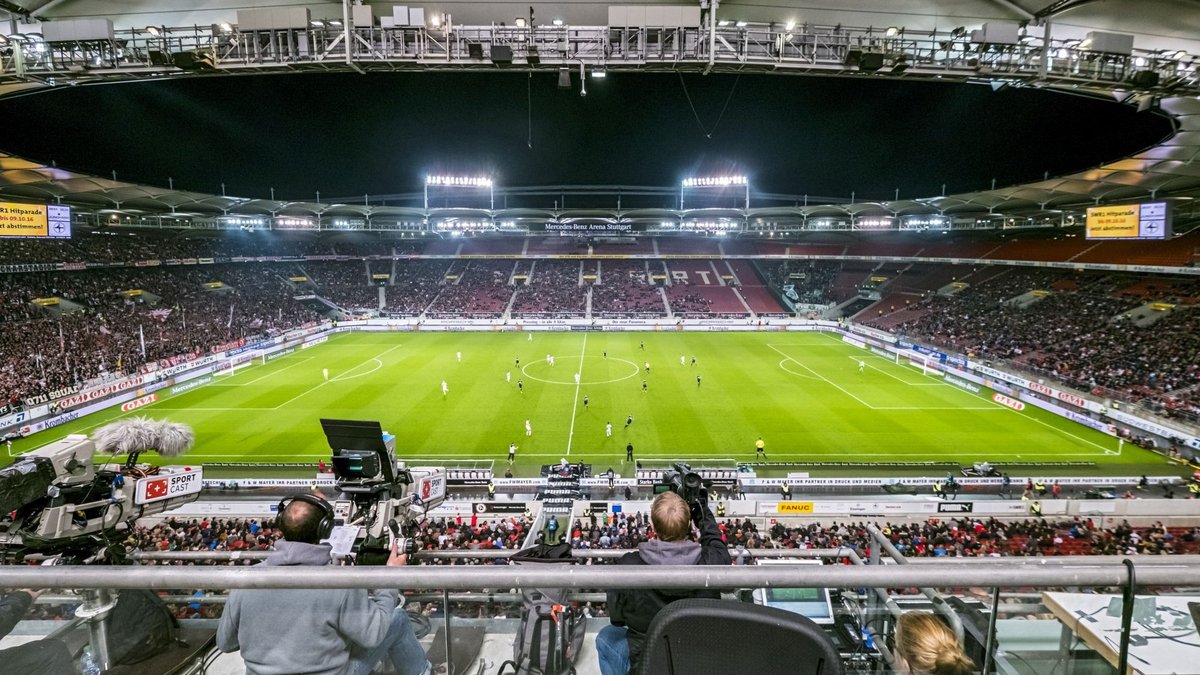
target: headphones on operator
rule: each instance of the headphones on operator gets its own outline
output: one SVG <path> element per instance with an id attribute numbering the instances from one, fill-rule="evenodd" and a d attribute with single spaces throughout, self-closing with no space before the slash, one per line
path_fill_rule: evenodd
<path id="1" fill-rule="evenodd" d="M 335 524 L 335 515 L 333 507 L 325 500 L 317 496 L 305 492 L 282 498 L 277 507 L 277 513 L 280 517 L 288 505 L 297 501 L 309 504 L 319 509 L 322 514 L 322 518 L 318 525 L 317 534 L 318 541 L 329 537 Z"/>

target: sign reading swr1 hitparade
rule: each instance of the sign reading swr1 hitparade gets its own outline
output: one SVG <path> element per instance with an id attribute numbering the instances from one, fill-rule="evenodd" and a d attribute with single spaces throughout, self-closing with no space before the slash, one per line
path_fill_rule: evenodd
<path id="1" fill-rule="evenodd" d="M 0 237 L 40 237 L 71 238 L 71 212 L 70 207 L 53 205 L 0 202 Z"/>

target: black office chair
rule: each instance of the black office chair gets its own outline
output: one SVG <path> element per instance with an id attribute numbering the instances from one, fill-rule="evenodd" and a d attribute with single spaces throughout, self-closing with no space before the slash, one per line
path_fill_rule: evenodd
<path id="1" fill-rule="evenodd" d="M 651 623 L 641 658 L 641 672 L 647 675 L 691 675 L 699 673 L 753 673 L 757 675 L 841 675 L 841 663 L 838 653 L 830 639 L 816 623 L 806 617 L 788 611 L 731 600 L 689 599 L 673 602 L 660 611 Z"/>

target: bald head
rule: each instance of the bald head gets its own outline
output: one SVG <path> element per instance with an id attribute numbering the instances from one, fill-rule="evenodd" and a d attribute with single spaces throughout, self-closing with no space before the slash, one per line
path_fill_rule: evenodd
<path id="1" fill-rule="evenodd" d="M 323 514 L 320 508 L 313 504 L 303 501 L 296 500 L 289 502 L 279 517 L 279 528 L 284 538 L 289 541 L 303 543 L 315 544 L 319 543 L 319 536 L 320 524 Z"/>

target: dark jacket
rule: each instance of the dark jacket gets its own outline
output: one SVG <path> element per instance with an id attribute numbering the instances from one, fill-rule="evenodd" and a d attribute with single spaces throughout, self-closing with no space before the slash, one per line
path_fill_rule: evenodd
<path id="1" fill-rule="evenodd" d="M 639 675 L 642 648 L 651 622 L 660 610 L 673 601 L 691 598 L 720 598 L 718 591 L 698 590 L 615 590 L 607 592 L 607 604 L 611 624 L 626 627 L 630 661 L 630 675 Z M 730 565 L 732 560 L 712 512 L 706 507 L 698 524 L 701 535 L 700 543 L 690 541 L 668 542 L 656 539 L 640 544 L 637 551 L 629 553 L 617 560 L 618 565 Z"/>
<path id="2" fill-rule="evenodd" d="M 69 650 L 61 640 L 55 639 L 43 638 L 0 651 L 0 672 L 27 675 L 65 675 L 78 673 Z M 34 599 L 27 592 L 17 591 L 7 594 L 0 602 L 0 637 L 4 637 L 12 631 L 32 605 Z"/>

